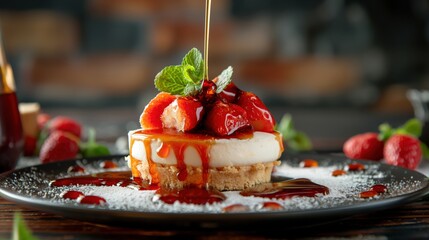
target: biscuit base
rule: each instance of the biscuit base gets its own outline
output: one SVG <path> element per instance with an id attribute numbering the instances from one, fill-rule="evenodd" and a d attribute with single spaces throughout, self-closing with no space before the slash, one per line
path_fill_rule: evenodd
<path id="1" fill-rule="evenodd" d="M 220 191 L 231 190 L 242 190 L 254 186 L 258 184 L 270 182 L 272 173 L 274 166 L 280 165 L 280 161 L 272 161 L 274 162 L 260 163 L 243 166 L 230 166 L 218 168 L 209 168 L 207 183 L 208 187 L 216 189 Z M 181 189 L 187 186 L 193 186 L 197 185 L 200 186 L 203 184 L 203 180 L 202 168 L 187 166 L 187 174 L 185 182 L 178 179 L 179 169 L 174 165 L 155 164 L 158 172 L 160 187 L 175 188 Z M 148 170 L 141 169 L 139 165 L 139 174 L 142 179 L 149 179 Z"/>

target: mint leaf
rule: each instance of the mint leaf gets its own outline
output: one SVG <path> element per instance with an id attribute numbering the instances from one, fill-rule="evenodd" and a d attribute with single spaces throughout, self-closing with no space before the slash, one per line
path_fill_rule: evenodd
<path id="1" fill-rule="evenodd" d="M 312 144 L 308 136 L 304 133 L 300 131 L 295 130 L 293 124 L 292 118 L 290 114 L 285 114 L 282 118 L 280 122 L 276 127 L 277 131 L 278 131 L 282 134 L 284 142 L 285 140 L 287 147 L 287 149 L 294 151 L 307 151 L 312 149 Z"/>
<path id="2" fill-rule="evenodd" d="M 189 85 L 195 84 L 191 78 L 189 74 L 193 67 L 189 65 L 184 66 L 168 66 L 164 68 L 161 72 L 156 75 L 155 80 L 155 84 L 156 88 L 160 91 L 167 92 L 174 95 L 185 95 L 185 88 Z"/>
<path id="3" fill-rule="evenodd" d="M 425 159 L 429 159 L 429 147 L 425 144 L 421 142 L 420 143 L 420 144 L 424 160 Z"/>
<path id="4" fill-rule="evenodd" d="M 399 127 L 395 132 L 397 133 L 401 133 L 411 135 L 418 138 L 421 135 L 422 131 L 422 125 L 421 121 L 415 118 L 408 120 L 405 124 Z"/>
<path id="5" fill-rule="evenodd" d="M 230 65 L 227 69 L 223 70 L 221 74 L 218 76 L 218 80 L 216 83 L 217 86 L 216 93 L 219 93 L 223 91 L 223 90 L 232 80 L 231 78 L 233 73 L 233 69 Z"/>
<path id="6" fill-rule="evenodd" d="M 182 66 L 184 66 L 188 65 L 193 67 L 193 71 L 189 72 L 189 76 L 190 76 L 194 83 L 197 83 L 203 79 L 204 67 L 204 63 L 203 58 L 201 53 L 198 49 L 194 48 L 192 48 L 185 56 L 182 61 Z"/>
<path id="7" fill-rule="evenodd" d="M 93 157 L 106 156 L 110 155 L 110 150 L 105 146 L 96 142 L 96 138 L 95 131 L 92 127 L 91 129 L 90 127 L 88 137 L 88 142 L 80 144 L 80 149 L 81 153 L 84 158 Z"/>
<path id="8" fill-rule="evenodd" d="M 382 123 L 384 124 L 379 125 L 379 129 L 380 133 L 378 136 L 379 140 L 384 141 L 385 141 L 389 138 L 390 138 L 393 133 L 394 133 L 394 129 L 387 123 Z"/>
<path id="9" fill-rule="evenodd" d="M 34 237 L 31 232 L 26 225 L 20 213 L 18 212 L 16 212 L 14 216 L 14 223 L 13 228 L 12 239 L 17 239 L 34 240 L 38 240 L 38 238 Z"/>

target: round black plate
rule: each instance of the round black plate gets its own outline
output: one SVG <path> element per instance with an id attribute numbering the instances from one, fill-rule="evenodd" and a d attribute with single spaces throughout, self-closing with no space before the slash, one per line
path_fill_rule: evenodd
<path id="1" fill-rule="evenodd" d="M 410 170 L 374 162 L 350 160 L 342 156 L 313 154 L 287 156 L 282 160 L 282 164 L 273 175 L 273 180 L 280 179 L 302 177 L 308 178 L 318 183 L 324 179 L 328 179 L 333 185 L 349 181 L 349 187 L 343 187 L 338 191 L 333 191 L 332 194 L 336 194 L 335 200 L 331 201 L 329 197 L 317 197 L 309 202 L 310 206 L 301 207 L 299 202 L 309 198 L 293 198 L 297 205 L 283 210 L 271 211 L 261 211 L 254 208 L 250 211 L 225 213 L 220 211 L 203 210 L 191 211 L 166 211 L 162 209 L 132 209 L 119 207 L 82 205 L 70 201 L 58 200 L 59 192 L 48 186 L 51 180 L 67 175 L 67 169 L 78 162 L 97 172 L 99 163 L 107 159 L 117 161 L 122 168 L 126 169 L 124 156 L 114 156 L 91 159 L 82 159 L 53 163 L 20 169 L 0 175 L 0 196 L 6 199 L 26 206 L 80 220 L 109 224 L 140 227 L 152 225 L 215 227 L 230 227 L 264 223 L 281 223 L 284 227 L 323 222 L 351 216 L 358 214 L 367 213 L 394 207 L 416 200 L 428 193 L 429 185 L 427 177 L 420 173 Z M 377 198 L 365 199 L 358 198 L 356 193 L 368 189 L 375 184 L 383 184 L 389 186 L 389 192 Z M 356 162 L 364 164 L 367 170 L 360 172 L 349 173 L 346 177 L 332 177 L 329 173 L 334 169 L 345 169 L 350 162 Z M 319 161 L 319 167 L 312 169 L 304 169 L 298 166 L 302 160 L 311 158 Z"/>

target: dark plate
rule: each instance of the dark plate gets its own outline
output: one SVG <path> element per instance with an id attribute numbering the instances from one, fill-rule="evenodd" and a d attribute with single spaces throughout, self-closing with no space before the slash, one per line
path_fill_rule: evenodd
<path id="1" fill-rule="evenodd" d="M 286 156 L 282 164 L 273 176 L 273 180 L 288 178 L 305 177 L 322 184 L 333 186 L 330 195 L 313 198 L 296 198 L 278 201 L 285 204 L 285 210 L 269 211 L 258 209 L 255 205 L 255 201 L 270 201 L 272 200 L 245 199 L 239 203 L 251 205 L 251 210 L 244 212 L 223 213 L 218 209 L 196 208 L 188 212 L 186 204 L 176 209 L 169 205 L 165 208 L 138 208 L 128 201 L 127 206 L 121 206 L 119 201 L 112 205 L 102 206 L 81 205 L 72 201 L 59 199 L 59 193 L 65 189 L 54 189 L 48 186 L 51 180 L 67 175 L 67 169 L 79 162 L 94 171 L 99 171 L 99 163 L 107 159 L 112 159 L 125 168 L 124 156 L 114 156 L 102 158 L 67 161 L 29 167 L 0 175 L 0 196 L 4 198 L 22 205 L 80 220 L 109 224 L 140 227 L 145 226 L 167 226 L 233 227 L 264 223 L 269 224 L 280 223 L 284 226 L 299 226 L 330 221 L 359 214 L 382 210 L 405 204 L 420 198 L 428 193 L 429 187 L 427 177 L 417 172 L 401 168 L 368 161 L 353 161 L 366 165 L 366 171 L 348 173 L 348 175 L 334 178 L 329 173 L 334 169 L 344 169 L 351 161 L 341 156 L 313 154 Z M 358 197 L 359 193 L 368 189 L 375 184 L 383 184 L 388 186 L 389 192 L 376 198 L 364 199 Z M 319 168 L 305 169 L 298 167 L 301 160 L 310 158 L 319 161 Z M 115 195 L 116 189 L 92 187 L 98 189 L 98 193 L 105 191 L 108 195 Z M 127 201 L 128 194 L 122 197 Z M 232 196 L 239 195 L 231 191 Z"/>

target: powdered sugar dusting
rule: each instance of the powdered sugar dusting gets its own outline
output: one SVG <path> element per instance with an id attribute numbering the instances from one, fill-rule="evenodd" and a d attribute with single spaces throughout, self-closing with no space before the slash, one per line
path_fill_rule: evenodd
<path id="1" fill-rule="evenodd" d="M 282 165 L 276 168 L 273 174 L 274 178 L 307 178 L 316 183 L 328 187 L 330 191 L 328 195 L 319 195 L 315 197 L 295 197 L 283 200 L 241 196 L 237 191 L 224 192 L 226 200 L 220 203 L 202 205 L 184 204 L 180 203 L 166 204 L 156 199 L 155 191 L 151 190 L 142 191 L 126 187 L 112 186 L 84 186 L 50 187 L 49 182 L 59 177 L 82 175 L 83 173 L 69 174 L 65 171 L 48 170 L 41 166 L 33 167 L 25 171 L 16 171 L 3 180 L 0 179 L 0 188 L 25 196 L 67 206 L 71 205 L 86 208 L 97 208 L 128 211 L 143 212 L 186 213 L 222 213 L 225 207 L 238 203 L 248 206 L 251 212 L 276 211 L 261 208 L 262 204 L 269 201 L 276 202 L 283 206 L 285 211 L 295 211 L 343 207 L 374 201 L 391 198 L 416 191 L 423 188 L 428 184 L 426 180 L 422 180 L 421 176 L 414 172 L 386 166 L 370 162 L 364 162 L 365 171 L 349 172 L 345 175 L 334 177 L 331 172 L 337 169 L 346 169 L 351 160 L 340 160 L 329 157 L 316 158 L 319 163 L 319 167 L 313 168 L 303 168 L 299 167 L 300 158 L 291 158 L 284 160 Z M 75 190 L 80 191 L 87 195 L 95 195 L 105 198 L 108 203 L 102 206 L 80 205 L 74 200 L 61 199 L 60 193 L 68 190 Z M 359 193 L 367 190 L 375 184 L 383 184 L 388 188 L 388 192 L 369 199 L 360 198 Z M 79 164 L 83 165 L 88 171 L 84 174 L 106 171 L 99 167 L 100 161 L 91 162 L 82 160 Z M 122 171 L 128 168 L 122 158 L 115 161 L 120 165 L 116 170 Z M 395 177 L 400 171 L 404 171 L 401 178 Z"/>

